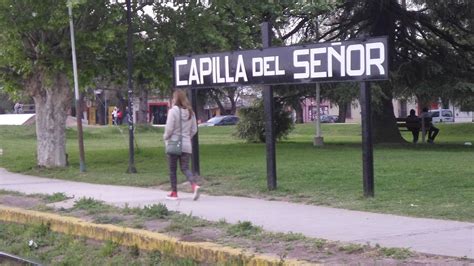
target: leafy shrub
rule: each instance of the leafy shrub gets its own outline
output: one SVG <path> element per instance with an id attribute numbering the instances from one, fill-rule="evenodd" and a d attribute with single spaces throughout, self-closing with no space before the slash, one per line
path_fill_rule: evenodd
<path id="1" fill-rule="evenodd" d="M 265 118 L 263 101 L 259 100 L 252 106 L 243 108 L 239 110 L 240 120 L 236 128 L 236 136 L 249 142 L 265 142 Z M 279 101 L 275 100 L 274 105 L 274 118 L 275 136 L 277 140 L 280 140 L 287 137 L 290 132 L 293 128 L 293 124 L 290 112 L 286 111 L 283 104 Z"/>

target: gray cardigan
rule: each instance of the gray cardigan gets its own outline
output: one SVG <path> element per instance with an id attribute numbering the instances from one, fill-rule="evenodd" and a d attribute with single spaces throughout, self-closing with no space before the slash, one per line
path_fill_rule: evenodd
<path id="1" fill-rule="evenodd" d="M 197 125 L 195 116 L 194 114 L 190 120 L 189 117 L 189 110 L 181 108 L 182 132 L 182 145 L 183 143 L 182 150 L 185 153 L 192 153 L 191 138 L 196 134 L 197 130 Z M 178 140 L 180 132 L 179 117 L 179 107 L 175 105 L 168 112 L 165 130 L 163 137 L 166 145 L 168 140 Z"/>

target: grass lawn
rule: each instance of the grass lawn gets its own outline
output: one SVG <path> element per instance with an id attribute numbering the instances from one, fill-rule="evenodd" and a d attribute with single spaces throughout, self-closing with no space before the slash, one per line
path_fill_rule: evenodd
<path id="1" fill-rule="evenodd" d="M 201 265 L 191 260 L 173 257 L 163 254 L 158 251 L 150 252 L 141 251 L 134 247 L 123 247 L 112 241 L 101 242 L 52 232 L 48 226 L 43 224 L 31 225 L 24 225 L 0 222 L 0 250 L 38 263 L 43 263 L 46 265 L 152 265 L 165 265 L 172 266 L 177 265 L 188 266 Z M 5 265 L 27 265 L 23 264 L 10 262 L 0 260 L 0 264 Z M 31 239 L 33 242 L 29 246 Z"/>
<path id="2" fill-rule="evenodd" d="M 374 152 L 375 172 L 375 199 L 363 199 L 362 194 L 360 125 L 324 124 L 322 128 L 326 145 L 322 148 L 313 148 L 314 125 L 298 125 L 286 141 L 277 144 L 277 161 L 278 189 L 269 193 L 266 188 L 265 144 L 248 144 L 232 137 L 233 127 L 200 128 L 201 173 L 205 180 L 204 189 L 206 193 L 283 199 L 333 207 L 424 217 L 470 221 L 474 221 L 474 146 L 464 146 L 464 142 L 474 142 L 474 123 L 467 124 L 439 125 L 440 132 L 435 145 L 377 145 Z M 51 170 L 35 168 L 35 127 L 0 126 L 0 147 L 4 150 L 0 160 L 0 166 L 16 172 L 72 180 L 99 183 L 141 186 L 154 186 L 168 182 L 166 161 L 162 139 L 163 129 L 138 127 L 136 133 L 137 143 L 136 166 L 139 174 L 126 174 L 128 159 L 128 136 L 125 128 L 122 133 L 117 127 L 85 128 L 85 135 L 87 173 L 79 173 L 76 131 L 72 128 L 67 130 L 69 160 L 71 165 L 67 168 Z M 410 132 L 404 132 L 405 139 L 410 140 Z"/>

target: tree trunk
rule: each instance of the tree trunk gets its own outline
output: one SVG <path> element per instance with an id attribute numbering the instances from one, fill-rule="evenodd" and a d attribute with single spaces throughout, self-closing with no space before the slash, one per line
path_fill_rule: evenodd
<path id="1" fill-rule="evenodd" d="M 428 108 L 429 110 L 432 100 L 433 100 L 432 97 L 424 95 L 418 94 L 416 95 L 418 106 L 418 114 L 421 114 L 423 108 Z"/>
<path id="2" fill-rule="evenodd" d="M 347 112 L 348 104 L 344 102 L 340 103 L 337 103 L 339 108 L 338 114 L 338 118 L 337 122 L 340 123 L 344 123 L 346 122 L 346 118 Z"/>
<path id="3" fill-rule="evenodd" d="M 208 120 L 209 118 L 207 110 L 204 109 L 206 102 L 206 94 L 205 90 L 198 90 L 197 95 L 197 112 L 196 117 L 199 123 L 200 122 L 204 122 Z"/>
<path id="4" fill-rule="evenodd" d="M 136 120 L 137 124 L 147 124 L 148 122 L 147 113 L 148 115 L 148 90 L 147 90 L 141 86 L 140 85 L 139 96 L 139 105 L 138 114 Z"/>
<path id="5" fill-rule="evenodd" d="M 128 105 L 128 103 L 124 96 L 120 90 L 117 90 L 116 92 L 116 96 L 118 100 L 118 102 L 117 107 L 123 112 L 126 108 Z"/>
<path id="6" fill-rule="evenodd" d="M 104 104 L 105 104 L 103 95 L 105 95 L 105 91 L 101 94 L 96 95 L 97 116 L 96 124 L 105 125 L 106 123 L 106 116 Z"/>
<path id="7" fill-rule="evenodd" d="M 382 84 L 382 91 L 384 95 L 381 98 L 379 106 L 373 105 L 373 111 L 372 116 L 374 129 L 373 134 L 373 139 L 375 143 L 401 143 L 406 142 L 402 137 L 398 128 L 396 120 L 393 109 L 392 97 L 393 98 L 391 85 Z"/>
<path id="8" fill-rule="evenodd" d="M 229 114 L 234 115 L 236 114 L 236 102 L 234 98 L 232 97 L 228 97 L 231 104 L 231 108 L 230 112 L 232 112 Z"/>
<path id="9" fill-rule="evenodd" d="M 41 167 L 65 167 L 67 162 L 66 153 L 66 139 L 65 132 L 67 115 L 71 102 L 71 94 L 67 78 L 65 74 L 57 74 L 53 76 L 51 81 L 44 81 L 45 77 L 43 73 L 35 73 L 27 82 L 27 87 L 33 97 L 36 109 L 36 124 L 37 146 L 37 164 Z"/>
<path id="10" fill-rule="evenodd" d="M 222 116 L 223 114 L 224 116 L 225 112 L 226 112 L 224 107 L 218 96 L 213 92 L 210 93 L 212 99 L 215 101 L 219 108 Z"/>
<path id="11" fill-rule="evenodd" d="M 296 105 L 295 104 L 294 109 L 296 113 L 296 123 L 299 124 L 303 123 L 304 121 L 303 116 L 303 112 L 301 103 L 300 103 Z"/>
<path id="12" fill-rule="evenodd" d="M 393 109 L 393 105 L 392 101 L 393 97 L 392 93 L 393 89 L 390 82 L 379 83 L 382 90 L 382 94 L 379 107 L 373 104 L 373 111 L 372 116 L 374 129 L 373 136 L 374 143 L 400 143 L 405 142 L 401 135 L 397 125 Z M 392 9 L 397 5 L 395 0 L 386 0 L 382 1 L 373 1 L 372 10 L 366 12 L 380 12 L 370 30 L 371 36 L 379 36 L 388 35 L 388 63 L 392 69 L 396 69 L 395 55 L 396 51 L 395 46 L 395 38 L 396 22 L 393 14 L 394 10 Z"/>

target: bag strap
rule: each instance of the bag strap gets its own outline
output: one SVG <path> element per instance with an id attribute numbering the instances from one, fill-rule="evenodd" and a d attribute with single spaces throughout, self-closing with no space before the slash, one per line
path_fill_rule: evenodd
<path id="1" fill-rule="evenodd" d="M 180 128 L 180 130 L 179 141 L 182 142 L 182 120 L 181 109 L 178 105 L 179 114 Z"/>

